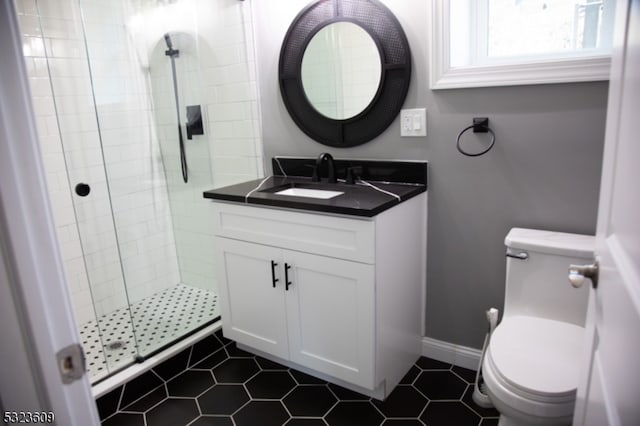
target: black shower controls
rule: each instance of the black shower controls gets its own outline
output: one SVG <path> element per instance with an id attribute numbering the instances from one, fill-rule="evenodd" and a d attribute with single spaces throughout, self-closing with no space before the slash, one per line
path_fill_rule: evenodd
<path id="1" fill-rule="evenodd" d="M 186 122 L 187 139 L 191 140 L 193 135 L 203 135 L 204 133 L 201 111 L 201 105 L 190 105 L 186 107 L 187 113 L 187 124 Z"/>
<path id="2" fill-rule="evenodd" d="M 78 183 L 75 187 L 75 191 L 78 196 L 84 197 L 88 195 L 90 193 L 91 189 L 89 185 L 85 183 Z"/>

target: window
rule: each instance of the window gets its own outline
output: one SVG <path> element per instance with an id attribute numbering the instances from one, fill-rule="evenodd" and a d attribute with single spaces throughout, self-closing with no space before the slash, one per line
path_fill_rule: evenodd
<path id="1" fill-rule="evenodd" d="M 433 0 L 432 5 L 431 89 L 588 81 L 608 79 L 615 0 Z"/>

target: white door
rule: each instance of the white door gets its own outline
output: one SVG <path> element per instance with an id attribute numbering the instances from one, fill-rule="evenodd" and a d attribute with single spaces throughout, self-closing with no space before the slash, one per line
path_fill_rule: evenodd
<path id="1" fill-rule="evenodd" d="M 374 338 L 375 316 L 374 266 L 355 262 L 291 251 L 284 251 L 285 268 L 290 267 L 285 277 L 290 284 L 285 292 L 286 296 L 289 336 L 290 358 L 293 362 L 370 389 L 374 388 Z"/>
<path id="2" fill-rule="evenodd" d="M 216 252 L 217 266 L 220 288 L 223 334 L 228 338 L 282 358 L 288 358 L 288 351 L 284 288 L 282 273 L 281 249 L 224 238 L 216 238 Z"/>
<path id="3" fill-rule="evenodd" d="M 618 1 L 610 90 L 597 233 L 596 257 L 599 261 L 599 282 L 596 290 L 592 290 L 587 324 L 591 348 L 587 371 L 579 387 L 574 425 L 640 425 L 640 199 L 640 141 L 639 135 L 640 101 L 640 0 Z"/>
<path id="4" fill-rule="evenodd" d="M 64 353 L 65 347 L 79 347 L 80 340 L 75 324 L 56 237 L 39 148 L 25 65 L 22 54 L 22 38 L 18 26 L 15 1 L 0 1 L 0 50 L 3 56 L 0 65 L 0 332 L 2 339 L 0 346 L 0 387 L 2 424 L 25 423 L 47 424 L 53 419 L 55 424 L 86 426 L 100 424 L 88 378 L 85 373 L 80 379 L 64 384 L 56 353 Z M 70 365 L 82 373 L 83 362 L 79 359 L 69 358 Z"/>

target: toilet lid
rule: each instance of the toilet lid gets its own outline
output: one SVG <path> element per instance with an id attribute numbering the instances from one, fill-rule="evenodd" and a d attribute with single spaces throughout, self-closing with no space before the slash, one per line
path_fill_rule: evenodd
<path id="1" fill-rule="evenodd" d="M 513 386 L 530 393 L 542 396 L 568 396 L 575 392 L 578 383 L 579 371 L 582 355 L 584 328 L 568 323 L 539 318 L 523 316 L 505 318 L 492 334 L 488 354 L 501 377 Z"/>

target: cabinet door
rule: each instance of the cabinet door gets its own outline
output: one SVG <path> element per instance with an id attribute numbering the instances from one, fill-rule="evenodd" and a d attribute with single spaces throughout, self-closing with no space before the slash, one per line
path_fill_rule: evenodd
<path id="1" fill-rule="evenodd" d="M 292 268 L 288 270 L 288 278 L 291 283 L 286 295 L 290 358 L 294 362 L 344 380 L 370 389 L 374 389 L 374 329 L 375 319 L 374 266 L 321 256 L 289 251 L 284 251 L 283 257 L 286 264 Z"/>
<path id="2" fill-rule="evenodd" d="M 270 247 L 223 238 L 216 238 L 216 257 L 221 296 L 223 330 L 226 337 L 260 350 L 284 358 L 288 358 L 288 352 L 285 299 L 283 289 L 281 250 Z M 272 270 L 272 261 L 277 264 Z M 274 286 L 273 279 L 279 280 Z"/>

